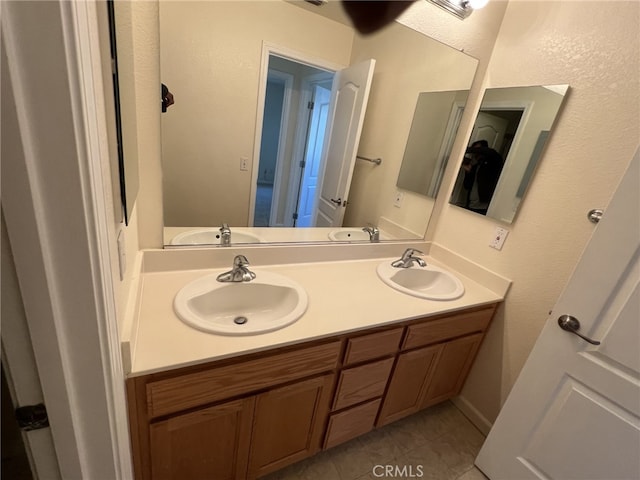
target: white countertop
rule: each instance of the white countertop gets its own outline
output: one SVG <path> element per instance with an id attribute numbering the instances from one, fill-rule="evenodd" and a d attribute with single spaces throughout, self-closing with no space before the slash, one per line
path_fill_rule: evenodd
<path id="1" fill-rule="evenodd" d="M 206 269 L 183 271 L 169 271 L 142 273 L 140 279 L 137 313 L 133 323 L 131 370 L 128 376 L 137 376 L 211 361 L 355 331 L 420 317 L 438 314 L 501 301 L 504 297 L 428 256 L 427 261 L 451 271 L 457 275 L 465 286 L 465 293 L 461 298 L 450 301 L 430 301 L 401 293 L 384 284 L 376 275 L 376 266 L 383 261 L 391 261 L 396 258 L 287 264 L 281 265 L 257 266 L 250 268 L 259 275 L 261 270 L 267 270 L 287 276 L 301 284 L 309 295 L 309 305 L 305 314 L 296 322 L 277 331 L 249 336 L 226 336 L 203 332 L 188 326 L 178 318 L 173 309 L 173 300 L 178 291 L 189 282 L 204 275 L 222 272 L 229 269 Z"/>

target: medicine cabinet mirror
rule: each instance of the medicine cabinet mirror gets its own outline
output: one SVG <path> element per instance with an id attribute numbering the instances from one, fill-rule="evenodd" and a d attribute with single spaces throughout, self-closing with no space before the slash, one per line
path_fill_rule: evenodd
<path id="1" fill-rule="evenodd" d="M 506 223 L 512 223 L 543 153 L 547 141 L 568 89 L 568 85 L 548 85 L 523 87 L 491 88 L 486 90 L 469 139 L 467 143 L 468 148 L 450 198 L 452 204 Z"/>

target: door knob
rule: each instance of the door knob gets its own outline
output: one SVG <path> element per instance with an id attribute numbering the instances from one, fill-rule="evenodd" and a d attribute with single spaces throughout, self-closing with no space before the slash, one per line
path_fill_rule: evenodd
<path id="1" fill-rule="evenodd" d="M 564 330 L 574 334 L 578 336 L 589 343 L 593 345 L 600 345 L 601 342 L 591 339 L 579 333 L 580 323 L 578 319 L 572 316 L 568 315 L 561 315 L 558 319 L 558 324 L 560 328 Z"/>
<path id="2" fill-rule="evenodd" d="M 330 201 L 335 204 L 337 205 L 341 205 L 342 204 L 342 200 L 341 198 L 335 199 L 331 198 Z"/>

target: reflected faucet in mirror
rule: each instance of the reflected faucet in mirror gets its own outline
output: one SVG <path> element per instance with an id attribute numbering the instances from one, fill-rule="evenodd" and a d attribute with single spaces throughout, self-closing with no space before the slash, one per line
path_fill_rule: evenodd
<path id="1" fill-rule="evenodd" d="M 370 242 L 374 243 L 378 243 L 380 240 L 380 233 L 378 228 L 374 226 L 368 226 L 361 229 L 365 232 L 369 234 L 369 238 Z"/>

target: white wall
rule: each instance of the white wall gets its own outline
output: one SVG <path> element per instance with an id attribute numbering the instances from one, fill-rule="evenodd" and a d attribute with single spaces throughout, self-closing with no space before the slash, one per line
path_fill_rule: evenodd
<path id="1" fill-rule="evenodd" d="M 551 138 L 510 232 L 502 252 L 487 247 L 497 222 L 444 203 L 440 205 L 437 222 L 430 231 L 433 240 L 463 256 L 513 280 L 513 285 L 488 334 L 462 394 L 463 399 L 488 421 L 493 421 L 512 386 L 548 315 L 569 277 L 595 226 L 586 220 L 586 214 L 591 208 L 605 207 L 638 145 L 640 128 L 639 83 L 640 38 L 638 34 L 639 2 L 544 2 L 512 1 L 508 5 L 487 73 L 487 87 L 568 83 L 571 87 Z"/>

